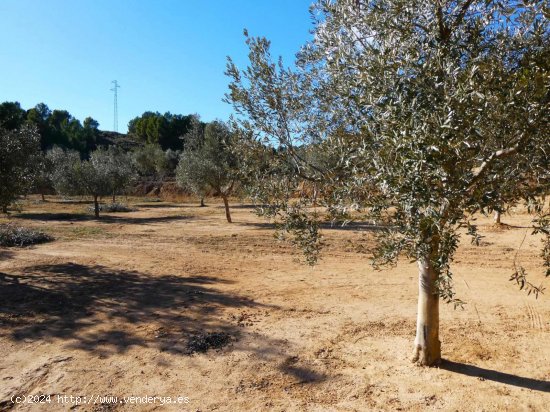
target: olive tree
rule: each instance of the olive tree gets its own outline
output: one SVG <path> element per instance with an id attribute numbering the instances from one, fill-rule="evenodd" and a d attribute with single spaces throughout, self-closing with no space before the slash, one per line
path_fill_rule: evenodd
<path id="1" fill-rule="evenodd" d="M 106 149 L 98 149 L 92 153 L 92 158 L 100 168 L 102 168 L 109 181 L 110 193 L 112 197 L 112 202 L 115 203 L 117 195 L 125 193 L 126 191 L 135 180 L 137 173 L 133 161 L 132 155 L 115 146 L 111 146 Z"/>
<path id="2" fill-rule="evenodd" d="M 81 160 L 79 153 L 75 151 L 65 151 L 60 148 L 54 148 L 46 154 L 54 167 L 51 178 L 54 187 L 57 192 L 64 195 L 92 196 L 94 204 L 94 214 L 97 219 L 100 211 L 99 200 L 101 196 L 112 195 L 124 189 L 131 181 L 131 174 L 126 172 L 126 166 L 112 160 L 112 153 L 105 149 L 97 150 L 91 153 L 89 160 Z"/>
<path id="3" fill-rule="evenodd" d="M 9 130 L 0 128 L 0 208 L 3 213 L 7 213 L 7 208 L 19 195 L 23 194 L 31 187 L 36 175 L 36 170 L 39 166 L 40 160 L 40 136 L 34 128 L 24 126 L 19 129 Z"/>
<path id="4" fill-rule="evenodd" d="M 165 176 L 170 172 L 170 162 L 162 148 L 159 144 L 153 144 L 149 143 L 141 147 L 140 147 L 133 152 L 133 162 L 140 176 L 149 178 L 155 181 L 162 181 Z"/>
<path id="5" fill-rule="evenodd" d="M 71 178 L 73 166 L 81 161 L 79 152 L 72 150 L 66 150 L 58 146 L 54 146 L 53 148 L 47 151 L 45 155 L 47 163 L 51 168 L 49 174 L 49 178 L 56 192 L 62 194 L 72 195 L 76 191 Z"/>
<path id="6" fill-rule="evenodd" d="M 199 116 L 197 115 L 191 118 L 190 126 L 186 134 L 180 138 L 184 141 L 185 150 L 180 154 L 176 171 L 176 181 L 180 187 L 196 195 L 200 200 L 200 206 L 205 207 L 204 199 L 210 189 L 208 184 L 202 177 L 205 173 L 194 173 L 200 166 L 200 161 L 194 152 L 198 151 L 203 146 L 204 140 L 204 131 L 206 124 L 201 121 Z"/>
<path id="7" fill-rule="evenodd" d="M 40 194 L 43 202 L 46 202 L 45 194 L 53 187 L 52 182 L 52 173 L 54 172 L 55 166 L 51 159 L 46 152 L 41 151 L 37 157 L 34 168 L 34 173 L 32 184 L 29 190 L 32 193 L 36 193 Z"/>
<path id="8" fill-rule="evenodd" d="M 215 121 L 205 125 L 203 138 L 193 142 L 182 152 L 176 172 L 176 181 L 183 187 L 192 191 L 202 199 L 208 191 L 212 191 L 215 196 L 219 196 L 223 199 L 227 222 L 232 223 L 228 198 L 233 194 L 238 180 L 239 170 L 236 156 L 232 151 L 233 137 L 227 125 L 220 121 Z M 194 127 L 203 127 L 197 123 Z M 201 135 L 196 130 L 194 135 Z"/>
<path id="9" fill-rule="evenodd" d="M 176 171 L 176 180 L 178 185 L 196 195 L 200 200 L 200 206 L 204 208 L 204 199 L 208 193 L 210 187 L 204 177 L 210 173 L 211 164 L 199 156 L 198 156 L 196 152 L 190 150 L 186 150 L 180 155 L 180 159 Z"/>
<path id="10" fill-rule="evenodd" d="M 199 115 L 194 115 L 191 119 L 189 128 L 186 134 L 180 138 L 184 141 L 185 152 L 180 153 L 177 169 L 176 167 L 176 180 L 179 186 L 195 194 L 200 200 L 200 207 L 206 207 L 204 200 L 210 189 L 208 183 L 203 179 L 200 176 L 194 173 L 200 166 L 197 157 L 192 152 L 199 150 L 202 146 L 204 142 L 204 131 L 206 124 L 201 121 Z M 185 158 L 183 162 L 181 160 Z"/>
<path id="11" fill-rule="evenodd" d="M 247 37 L 250 64 L 242 71 L 229 59 L 227 73 L 232 78 L 226 100 L 232 103 L 237 114 L 234 126 L 240 135 L 239 153 L 249 167 L 248 174 L 255 177 L 255 195 L 263 206 L 260 211 L 281 221 L 314 260 L 319 248 L 318 215 L 310 211 L 315 203 L 323 205 L 334 220 L 352 219 L 356 211 L 381 225 L 373 255 L 375 264 L 393 264 L 403 255 L 417 262 L 419 291 L 416 335 L 412 360 L 422 365 L 434 365 L 442 359 L 439 335 L 439 301 L 462 304 L 453 292 L 451 264 L 463 228 L 477 241 L 476 228 L 471 218 L 474 213 L 498 210 L 502 198 L 497 191 L 511 182 L 515 194 L 505 199 L 513 204 L 523 197 L 538 215 L 534 225 L 544 236 L 543 256 L 550 275 L 550 232 L 543 202 L 533 194 L 548 189 L 550 70 L 550 31 L 546 1 L 439 0 L 320 0 L 311 8 L 314 21 L 313 39 L 298 52 L 295 67 L 290 68 L 271 59 L 268 39 Z M 278 146 L 272 158 L 270 171 L 257 172 L 254 159 L 260 150 L 274 145 Z M 522 268 L 516 268 L 513 279 L 530 292 L 541 293 L 541 288 L 529 283 Z M 311 161 L 324 151 L 329 162 Z"/>

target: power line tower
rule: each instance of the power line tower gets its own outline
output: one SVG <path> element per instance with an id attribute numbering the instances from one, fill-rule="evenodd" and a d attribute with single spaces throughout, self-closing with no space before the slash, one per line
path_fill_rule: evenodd
<path id="1" fill-rule="evenodd" d="M 117 100 L 118 94 L 117 89 L 121 87 L 119 85 L 117 81 L 118 80 L 113 80 L 112 82 L 114 85 L 112 89 L 109 89 L 114 92 L 114 124 L 113 128 L 115 132 L 118 132 L 118 105 Z"/>

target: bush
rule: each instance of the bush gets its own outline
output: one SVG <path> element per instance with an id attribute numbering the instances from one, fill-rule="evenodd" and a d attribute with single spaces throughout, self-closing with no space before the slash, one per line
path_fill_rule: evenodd
<path id="1" fill-rule="evenodd" d="M 131 208 L 124 204 L 120 203 L 112 203 L 110 204 L 100 205 L 99 208 L 101 212 L 117 212 L 121 213 L 126 212 L 131 212 L 136 210 L 132 208 Z M 94 211 L 94 207 L 90 205 L 87 209 L 88 211 L 93 213 Z"/>
<path id="2" fill-rule="evenodd" d="M 0 224 L 0 246 L 7 247 L 15 246 L 22 247 L 52 241 L 53 237 L 40 231 L 29 228 L 18 226 L 12 223 Z"/>

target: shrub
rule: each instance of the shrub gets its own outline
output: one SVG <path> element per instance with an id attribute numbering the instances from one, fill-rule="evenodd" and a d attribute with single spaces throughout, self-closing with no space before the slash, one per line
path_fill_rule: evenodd
<path id="1" fill-rule="evenodd" d="M 9 247 L 15 246 L 22 247 L 51 241 L 54 239 L 50 235 L 34 229 L 18 226 L 12 223 L 0 224 L 0 246 Z"/>
<path id="2" fill-rule="evenodd" d="M 120 213 L 129 212 L 135 211 L 135 209 L 121 203 L 109 203 L 111 204 L 100 205 L 98 209 L 102 212 L 116 212 Z M 95 211 L 94 206 L 89 206 L 87 209 L 88 211 L 93 213 Z"/>

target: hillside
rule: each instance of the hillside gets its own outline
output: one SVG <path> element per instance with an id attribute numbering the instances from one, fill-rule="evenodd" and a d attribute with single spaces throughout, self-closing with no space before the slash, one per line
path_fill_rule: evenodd
<path id="1" fill-rule="evenodd" d="M 98 146 L 111 146 L 113 145 L 118 146 L 125 150 L 129 150 L 134 149 L 143 145 L 136 136 L 130 134 L 126 134 L 110 131 L 100 131 L 96 142 Z"/>

